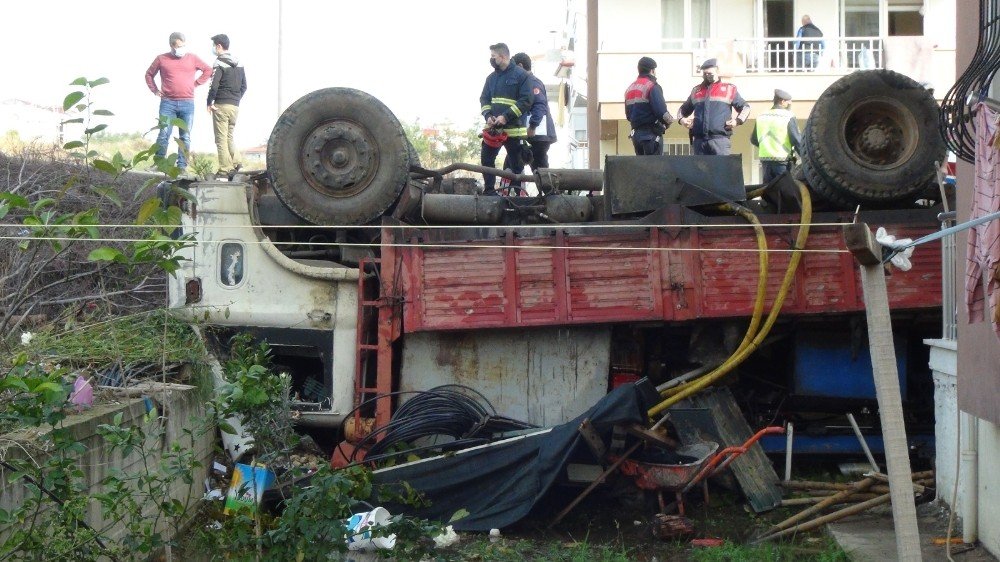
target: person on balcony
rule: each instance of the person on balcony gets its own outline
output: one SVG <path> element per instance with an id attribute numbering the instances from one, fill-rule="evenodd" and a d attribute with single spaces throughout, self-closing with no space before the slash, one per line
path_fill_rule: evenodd
<path id="1" fill-rule="evenodd" d="M 735 127 L 742 124 L 749 118 L 750 106 L 740 95 L 735 84 L 720 82 L 717 60 L 713 58 L 705 61 L 701 66 L 703 82 L 695 87 L 687 99 L 679 109 L 680 123 L 688 129 L 694 154 L 699 155 L 729 155 L 731 151 L 731 136 Z M 733 118 L 733 110 L 738 114 Z"/>
<path id="2" fill-rule="evenodd" d="M 626 117 L 632 126 L 631 138 L 636 155 L 663 155 L 662 135 L 674 120 L 667 108 L 661 86 L 656 82 L 655 69 L 657 64 L 653 58 L 643 56 L 638 62 L 638 77 L 625 91 L 625 109 Z"/>
<path id="3" fill-rule="evenodd" d="M 824 46 L 824 41 L 811 38 L 823 38 L 823 33 L 817 26 L 813 24 L 809 15 L 803 15 L 801 19 L 802 26 L 797 31 L 795 36 L 799 39 L 794 42 L 794 46 L 797 53 L 796 60 L 797 60 L 796 69 L 815 69 L 819 59 L 820 53 Z"/>
<path id="4" fill-rule="evenodd" d="M 788 171 L 793 158 L 793 153 L 802 154 L 802 140 L 795 116 L 791 110 L 791 95 L 782 89 L 774 89 L 773 108 L 757 117 L 755 127 L 751 137 L 751 143 L 758 148 L 763 171 L 763 181 L 767 183 Z"/>

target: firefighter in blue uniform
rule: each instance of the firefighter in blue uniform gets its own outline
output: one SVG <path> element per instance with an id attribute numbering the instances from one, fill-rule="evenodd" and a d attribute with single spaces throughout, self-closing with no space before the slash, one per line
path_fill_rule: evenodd
<path id="1" fill-rule="evenodd" d="M 791 95 L 784 90 L 774 89 L 773 108 L 757 117 L 755 127 L 751 137 L 751 143 L 758 147 L 758 154 L 763 170 L 763 181 L 767 183 L 782 174 L 787 172 L 794 153 L 802 154 L 802 140 L 795 116 L 790 109 Z"/>
<path id="2" fill-rule="evenodd" d="M 532 67 L 531 58 L 525 53 L 521 52 L 513 55 L 512 62 L 528 73 L 533 99 L 529 112 L 522 117 L 526 130 L 526 136 L 532 156 L 531 165 L 533 169 L 549 168 L 548 151 L 550 147 L 557 139 L 556 127 L 549 108 L 545 86 L 541 80 L 531 72 Z"/>
<path id="3" fill-rule="evenodd" d="M 524 163 L 522 159 L 520 141 L 526 137 L 526 127 L 522 125 L 521 117 L 530 109 L 532 102 L 531 82 L 527 71 L 512 63 L 508 46 L 502 42 L 490 46 L 491 57 L 490 62 L 495 69 L 487 78 L 480 98 L 481 110 L 486 126 L 483 131 L 483 139 L 481 151 L 481 165 L 494 168 L 501 145 L 506 149 L 511 172 L 523 173 Z M 495 186 L 496 176 L 484 173 L 485 195 L 496 195 Z M 510 187 L 519 187 L 519 182 L 512 182 Z"/>
<path id="4" fill-rule="evenodd" d="M 625 108 L 626 116 L 632 127 L 631 137 L 636 155 L 663 155 L 662 135 L 674 120 L 668 111 L 661 87 L 656 81 L 655 73 L 656 61 L 649 57 L 641 57 L 638 62 L 638 77 L 628 88 L 625 93 Z"/>
<path id="5" fill-rule="evenodd" d="M 694 88 L 688 98 L 679 109 L 680 123 L 689 129 L 693 152 L 697 155 L 729 155 L 731 151 L 731 136 L 735 126 L 743 124 L 749 117 L 750 107 L 738 92 L 734 84 L 720 82 L 717 59 L 708 59 L 701 66 L 703 82 Z M 737 113 L 736 117 L 731 116 L 734 109 Z"/>

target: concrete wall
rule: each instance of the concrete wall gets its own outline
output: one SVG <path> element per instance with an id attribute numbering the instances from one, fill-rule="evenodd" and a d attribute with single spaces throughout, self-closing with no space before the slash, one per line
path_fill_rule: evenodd
<path id="1" fill-rule="evenodd" d="M 930 348 L 930 364 L 934 384 L 935 418 L 935 473 L 938 498 L 950 504 L 956 477 L 956 460 L 961 448 L 958 438 L 959 426 L 956 389 L 957 383 L 957 343 L 953 340 L 924 340 Z M 961 488 L 954 508 L 959 512 L 969 499 L 965 488 Z"/>
<path id="2" fill-rule="evenodd" d="M 961 250 L 956 253 L 957 268 L 955 283 L 958 293 L 958 339 L 957 384 L 958 408 L 978 418 L 977 492 L 978 538 L 993 555 L 1000 555 L 1000 471 L 996 468 L 1000 458 L 1000 395 L 997 384 L 1000 379 L 1000 345 L 989 323 L 970 324 L 964 305 L 964 280 L 966 257 Z M 975 50 L 979 23 L 978 2 L 957 2 L 957 14 L 954 20 L 942 19 L 941 28 L 953 22 L 958 36 L 964 39 L 956 44 L 956 67 L 961 74 L 967 66 Z M 957 174 L 956 206 L 959 222 L 969 221 L 974 168 L 971 164 L 959 160 Z M 933 0 L 929 13 L 936 14 L 947 9 L 942 0 Z M 967 245 L 967 235 L 961 232 L 957 237 L 956 247 L 963 250 Z"/>
<path id="3" fill-rule="evenodd" d="M 755 14 L 754 1 L 742 0 L 715 0 L 712 4 L 712 35 L 721 38 L 748 38 L 755 36 Z"/>
<path id="4" fill-rule="evenodd" d="M 612 2 L 598 2 L 598 31 L 599 41 L 597 48 L 599 52 L 606 49 L 620 49 L 627 45 L 641 45 L 641 49 L 659 49 L 661 45 L 662 27 L 660 0 L 616 0 Z M 602 67 L 602 81 L 604 80 Z"/>
<path id="5" fill-rule="evenodd" d="M 997 469 L 997 462 L 1000 458 L 1000 427 L 994 424 L 980 420 L 978 424 L 978 485 L 976 490 L 978 497 L 978 538 L 987 549 L 996 556 L 1000 556 L 1000 473 Z"/>
<path id="6" fill-rule="evenodd" d="M 64 425 L 86 448 L 86 452 L 80 456 L 78 465 L 85 475 L 83 481 L 90 494 L 101 493 L 101 483 L 115 468 L 127 474 L 141 473 L 143 465 L 155 466 L 173 442 L 187 447 L 189 443 L 182 431 L 186 428 L 193 428 L 192 419 L 202 420 L 207 415 L 204 398 L 197 387 L 171 384 L 166 385 L 154 384 L 145 393 L 153 400 L 164 426 L 163 437 L 157 441 L 150 441 L 147 448 L 153 452 L 144 458 L 138 451 L 124 458 L 120 451 L 112 451 L 99 435 L 97 429 L 99 425 L 112 423 L 116 414 L 123 413 L 122 425 L 136 425 L 143 423 L 146 405 L 142 397 L 127 398 L 115 403 L 101 404 L 78 415 L 69 416 Z M 197 439 L 192 450 L 203 467 L 195 469 L 192 485 L 177 480 L 171 487 L 170 497 L 191 505 L 203 495 L 203 482 L 211 465 L 215 434 L 214 427 Z M 0 447 L 0 456 L 8 461 L 25 458 L 26 450 L 39 462 L 44 462 L 44 453 L 36 450 L 37 441 L 35 432 L 21 432 L 4 435 Z M 8 471 L 0 471 L 0 508 L 9 511 L 22 504 L 27 489 L 19 482 L 11 484 L 7 479 Z M 88 524 L 99 530 L 108 526 L 102 516 L 100 504 L 95 501 L 91 505 L 87 519 Z M 115 524 L 103 535 L 116 540 L 120 539 L 125 531 L 122 525 Z M 164 520 L 159 529 L 169 539 L 173 531 Z"/>

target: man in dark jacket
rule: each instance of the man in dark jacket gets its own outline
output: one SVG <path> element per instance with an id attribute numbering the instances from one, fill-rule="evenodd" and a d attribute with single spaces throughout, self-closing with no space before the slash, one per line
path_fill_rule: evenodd
<path id="1" fill-rule="evenodd" d="M 794 47 L 797 51 L 798 69 L 812 69 L 817 66 L 819 55 L 824 45 L 822 40 L 817 38 L 823 38 L 823 33 L 817 26 L 813 24 L 809 15 L 803 15 L 801 19 L 802 26 L 796 31 L 796 37 L 801 39 L 795 41 Z"/>
<path id="2" fill-rule="evenodd" d="M 643 56 L 638 62 L 638 77 L 625 91 L 625 110 L 626 116 L 632 127 L 631 137 L 636 155 L 663 155 L 662 135 L 673 122 L 673 118 L 667 108 L 661 86 L 656 82 L 655 69 L 657 64 L 652 58 Z"/>
<path id="3" fill-rule="evenodd" d="M 773 179 L 788 171 L 794 153 L 802 154 L 802 140 L 795 116 L 791 109 L 791 95 L 782 89 L 775 89 L 772 109 L 756 117 L 756 124 L 751 137 L 751 143 L 758 147 L 758 154 L 763 170 L 763 182 L 768 183 Z"/>
<path id="4" fill-rule="evenodd" d="M 511 171 L 519 174 L 523 171 L 524 165 L 521 155 L 520 141 L 526 137 L 527 131 L 520 118 L 529 111 L 533 98 L 529 76 L 525 70 L 512 63 L 508 46 L 502 42 L 490 46 L 491 57 L 490 62 L 494 70 L 486 79 L 480 99 L 482 114 L 485 120 L 481 153 L 481 165 L 494 168 L 501 145 L 506 149 Z M 496 177 L 492 174 L 484 174 L 485 194 L 496 195 L 495 188 Z M 519 182 L 512 182 L 511 187 L 519 187 Z"/>
<path id="5" fill-rule="evenodd" d="M 694 155 L 729 155 L 731 151 L 731 136 L 735 126 L 743 124 L 749 117 L 750 107 L 740 95 L 735 85 L 721 82 L 716 59 L 708 59 L 701 66 L 704 81 L 694 88 L 688 98 L 681 106 L 679 110 L 681 124 L 689 129 Z M 732 114 L 734 108 L 737 113 L 735 119 Z"/>
<path id="6" fill-rule="evenodd" d="M 522 116 L 526 129 L 526 138 L 531 147 L 532 159 L 531 165 L 532 169 L 549 168 L 548 152 L 550 147 L 557 139 L 555 124 L 550 112 L 544 83 L 531 72 L 532 65 L 531 58 L 525 53 L 521 52 L 513 55 L 512 62 L 527 72 L 529 79 L 533 100 L 529 112 Z"/>
<path id="7" fill-rule="evenodd" d="M 226 34 L 219 34 L 212 37 L 213 51 L 217 57 L 213 69 L 213 79 L 207 96 L 208 111 L 213 115 L 214 133 L 219 165 L 216 178 L 230 176 L 241 168 L 240 154 L 234 143 L 234 132 L 239 110 L 239 104 L 247 88 L 244 68 L 239 64 L 238 60 L 229 53 L 230 40 Z"/>

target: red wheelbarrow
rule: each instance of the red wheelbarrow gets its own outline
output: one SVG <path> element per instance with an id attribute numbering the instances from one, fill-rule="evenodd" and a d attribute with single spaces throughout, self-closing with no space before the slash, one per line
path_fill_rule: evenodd
<path id="1" fill-rule="evenodd" d="M 620 469 L 622 473 L 633 478 L 640 489 L 657 490 L 661 513 L 667 511 L 662 492 L 674 491 L 680 515 L 685 515 L 683 499 L 683 495 L 696 485 L 702 482 L 706 505 L 708 501 L 707 479 L 725 468 L 765 434 L 784 434 L 784 427 L 773 426 L 763 428 L 741 446 L 732 446 L 718 451 L 719 444 L 712 442 L 698 442 L 677 449 L 676 454 L 682 457 L 695 458 L 692 462 L 673 464 L 663 464 L 627 459 L 622 462 Z"/>

